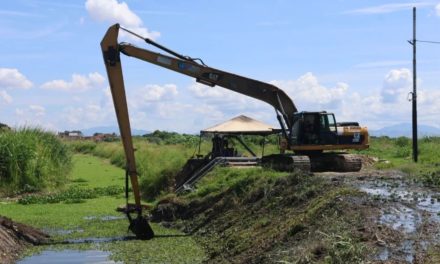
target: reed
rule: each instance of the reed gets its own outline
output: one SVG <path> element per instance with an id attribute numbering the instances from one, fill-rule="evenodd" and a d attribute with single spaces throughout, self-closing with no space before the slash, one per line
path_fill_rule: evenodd
<path id="1" fill-rule="evenodd" d="M 7 194 L 5 195 L 23 192 L 37 191 L 47 187 L 52 188 L 62 185 L 66 180 L 72 165 L 71 160 L 71 153 L 68 147 L 63 143 L 53 134 L 38 128 L 23 127 L 16 130 L 4 131 L 0 132 L 0 193 Z"/>

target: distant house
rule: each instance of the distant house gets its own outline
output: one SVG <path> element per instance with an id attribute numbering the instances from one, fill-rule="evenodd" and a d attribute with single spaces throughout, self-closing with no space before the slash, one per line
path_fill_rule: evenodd
<path id="1" fill-rule="evenodd" d="M 72 131 L 68 131 L 60 132 L 59 131 L 58 136 L 65 139 L 82 139 L 84 138 L 82 132 L 78 130 L 74 130 Z"/>
<path id="2" fill-rule="evenodd" d="M 114 133 L 94 133 L 93 137 L 92 135 L 92 140 L 96 141 L 94 142 L 109 141 L 114 141 L 118 139 L 118 136 Z"/>

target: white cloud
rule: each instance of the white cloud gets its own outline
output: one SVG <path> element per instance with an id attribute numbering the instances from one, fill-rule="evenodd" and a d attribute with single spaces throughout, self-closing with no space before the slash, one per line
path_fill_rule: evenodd
<path id="1" fill-rule="evenodd" d="M 335 87 L 331 88 L 326 87 L 320 84 L 316 76 L 309 72 L 299 77 L 297 80 L 279 81 L 277 80 L 270 82 L 285 91 L 292 99 L 296 105 L 299 111 L 306 110 L 316 111 L 325 110 L 325 108 L 336 108 L 346 95 L 349 89 L 348 84 L 341 82 L 337 83 Z"/>
<path id="2" fill-rule="evenodd" d="M 209 87 L 200 83 L 194 82 L 189 88 L 189 89 L 196 97 L 201 98 L 221 98 L 225 96 L 226 94 L 224 89 L 217 87 Z"/>
<path id="3" fill-rule="evenodd" d="M 15 124 L 18 126 L 41 126 L 47 129 L 53 129 L 54 125 L 51 123 L 44 120 L 44 118 L 46 115 L 46 110 L 43 106 L 35 104 L 32 104 L 28 106 L 23 108 L 16 108 L 15 110 L 15 114 L 17 117 L 18 122 Z"/>
<path id="4" fill-rule="evenodd" d="M 13 100 L 11 96 L 4 90 L 0 90 L 0 97 L 6 104 L 10 104 Z"/>
<path id="5" fill-rule="evenodd" d="M 146 101 L 151 101 L 168 100 L 172 98 L 178 94 L 177 87 L 176 85 L 172 84 L 165 84 L 164 86 L 154 85 L 148 85 L 139 91 L 144 93 L 144 94 L 142 98 Z"/>
<path id="6" fill-rule="evenodd" d="M 93 20 L 102 21 L 113 23 L 119 23 L 123 26 L 137 33 L 142 36 L 147 38 L 156 39 L 160 36 L 160 32 L 154 31 L 149 31 L 145 26 L 144 28 L 143 22 L 140 17 L 135 14 L 128 6 L 126 2 L 122 2 L 120 3 L 116 0 L 87 0 L 85 4 L 86 9 Z"/>
<path id="7" fill-rule="evenodd" d="M 400 100 L 405 99 L 407 94 L 410 90 L 412 83 L 412 74 L 410 70 L 406 68 L 402 68 L 400 69 L 394 69 L 387 73 L 384 80 L 383 88 L 381 94 L 383 98 L 384 102 L 388 103 L 391 102 L 402 101 Z"/>
<path id="8" fill-rule="evenodd" d="M 156 104 L 160 102 L 169 101 L 173 100 L 178 94 L 178 90 L 176 84 L 155 85 L 157 84 L 149 84 L 133 92 L 129 97 L 129 105 L 138 108 L 142 108 L 151 107 L 152 104 Z"/>
<path id="9" fill-rule="evenodd" d="M 440 15 L 440 3 L 435 6 L 436 13 L 439 17 Z"/>
<path id="10" fill-rule="evenodd" d="M 59 80 L 53 80 L 45 83 L 41 85 L 41 88 L 50 90 L 73 91 L 77 91 L 81 92 L 92 88 L 96 88 L 100 87 L 104 84 L 105 80 L 103 76 L 96 72 L 95 73 L 91 73 L 87 75 L 73 74 L 71 81 Z"/>
<path id="11" fill-rule="evenodd" d="M 65 108 L 62 114 L 63 120 L 68 124 L 64 124 L 72 127 L 80 128 L 96 126 L 100 124 L 105 121 L 108 116 L 108 111 L 100 106 L 94 103 L 90 103 L 83 106 L 77 107 L 69 107 Z"/>
<path id="12" fill-rule="evenodd" d="M 343 13 L 350 14 L 380 14 L 397 12 L 398 11 L 410 9 L 415 6 L 420 8 L 432 6 L 434 4 L 430 2 L 419 2 L 417 3 L 399 3 L 387 4 L 375 6 L 374 6 L 347 11 Z"/>
<path id="13" fill-rule="evenodd" d="M 207 86 L 200 83 L 195 82 L 187 88 L 194 97 L 203 102 L 220 107 L 226 111 L 232 112 L 236 112 L 240 111 L 244 109 L 253 109 L 258 108 L 266 104 L 258 100 L 224 88 L 216 86 L 212 87 Z"/>
<path id="14" fill-rule="evenodd" d="M 45 108 L 43 106 L 37 105 L 30 105 L 29 108 L 33 113 L 35 116 L 40 117 L 45 115 Z"/>
<path id="15" fill-rule="evenodd" d="M 25 76 L 16 69 L 12 68 L 0 68 L 0 88 L 15 88 L 28 89 L 32 87 L 33 86 L 32 82 L 28 80 Z"/>

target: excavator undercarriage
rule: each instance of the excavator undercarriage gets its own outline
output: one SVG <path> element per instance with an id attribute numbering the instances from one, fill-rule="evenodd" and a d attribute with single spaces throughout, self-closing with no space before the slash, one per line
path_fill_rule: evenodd
<path id="1" fill-rule="evenodd" d="M 360 170 L 362 166 L 362 161 L 358 155 L 342 153 L 323 153 L 318 155 L 314 154 L 308 155 L 282 154 L 275 154 L 262 157 L 262 166 L 271 168 L 275 170 L 284 171 L 289 171 L 300 170 L 304 172 L 321 172 L 325 171 L 344 172 L 355 172 Z"/>

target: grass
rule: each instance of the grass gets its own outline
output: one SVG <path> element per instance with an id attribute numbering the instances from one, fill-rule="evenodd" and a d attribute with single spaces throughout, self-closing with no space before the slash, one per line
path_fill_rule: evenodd
<path id="1" fill-rule="evenodd" d="M 159 195 L 167 192 L 173 181 L 174 176 L 178 173 L 187 160 L 197 154 L 198 141 L 195 141 L 198 137 L 187 135 L 179 135 L 175 133 L 156 132 L 145 138 L 135 137 L 134 141 L 137 168 L 140 178 L 140 185 L 144 199 L 152 201 Z M 97 143 L 90 141 L 72 141 L 68 143 L 74 152 L 89 154 L 107 159 L 113 164 L 121 168 L 125 168 L 125 158 L 121 142 L 101 142 Z M 206 154 L 210 152 L 211 143 L 209 138 L 205 138 L 202 142 L 201 147 L 201 153 Z M 256 150 L 260 149 L 259 143 L 263 138 L 247 138 L 252 149 Z M 273 144 L 267 144 L 265 151 L 266 154 L 278 152 L 277 146 Z M 235 142 L 236 147 L 241 154 L 246 152 L 242 146 Z M 271 142 L 277 138 L 270 138 Z M 174 144 L 176 142 L 182 142 L 184 143 Z M 232 144 L 234 140 L 230 140 Z"/>
<path id="2" fill-rule="evenodd" d="M 3 199 L 0 204 L 0 214 L 11 218 L 16 221 L 22 222 L 48 231 L 57 242 L 67 239 L 107 237 L 120 237 L 130 235 L 127 233 L 128 221 L 124 218 L 120 219 L 121 214 L 116 212 L 115 208 L 119 205 L 125 204 L 125 199 L 123 193 L 98 193 L 94 198 L 86 199 L 81 203 L 68 203 L 64 202 L 54 203 L 30 204 L 25 205 Z M 172 262 L 183 263 L 200 263 L 205 257 L 203 249 L 189 236 L 185 236 L 179 231 L 164 228 L 159 225 L 151 224 L 158 238 L 148 241 L 124 241 L 99 244 L 81 244 L 80 249 L 89 249 L 94 247 L 103 250 L 108 250 L 112 252 L 111 258 L 123 261 L 127 263 L 137 263 L 136 260 L 141 258 L 148 263 L 162 263 L 173 259 L 177 254 L 180 258 Z M 73 159 L 74 166 L 66 189 L 75 188 L 90 190 L 97 188 L 105 188 L 109 186 L 115 186 L 123 187 L 125 171 L 110 164 L 106 160 L 88 155 L 75 155 Z M 78 245 L 63 245 L 54 247 L 58 249 L 78 248 Z M 115 216 L 114 220 L 105 221 L 102 217 Z M 45 247 L 38 250 L 47 249 Z"/>
<path id="3" fill-rule="evenodd" d="M 199 241 L 207 248 L 209 259 L 213 263 L 228 260 L 239 263 L 358 263 L 366 256 L 367 248 L 355 231 L 363 224 L 361 213 L 347 197 L 363 196 L 356 190 L 342 186 L 333 185 L 329 179 L 296 173 L 291 174 L 274 172 L 261 169 L 236 169 L 218 168 L 211 172 L 199 183 L 199 187 L 195 192 L 179 197 L 166 196 L 162 198 L 185 208 L 182 218 L 187 219 L 184 223 L 186 229 L 195 232 Z M 182 210 L 175 210 L 176 214 Z"/>
<path id="4" fill-rule="evenodd" d="M 426 137 L 418 140 L 419 152 L 419 161 L 416 163 L 412 161 L 412 143 L 411 139 L 404 137 L 395 138 L 382 137 L 374 138 L 370 141 L 370 149 L 358 152 L 379 158 L 381 160 L 374 166 L 378 169 L 398 169 L 408 174 L 414 180 L 423 182 L 425 184 L 431 186 L 440 186 L 440 137 Z"/>
<path id="5" fill-rule="evenodd" d="M 197 233 L 196 239 L 173 229 L 168 229 L 156 224 L 151 224 L 158 237 L 150 241 L 125 241 L 105 243 L 97 245 L 81 245 L 81 248 L 97 247 L 112 252 L 112 258 L 129 263 L 147 262 L 152 263 L 199 263 L 205 260 L 222 261 L 229 259 L 239 262 L 257 262 L 276 259 L 283 261 L 302 263 L 318 262 L 329 263 L 359 262 L 369 250 L 359 238 L 358 230 L 362 230 L 365 216 L 351 202 L 361 200 L 359 193 L 354 190 L 321 178 L 308 175 L 282 173 L 259 168 L 243 169 L 216 168 L 201 180 L 194 192 L 179 196 L 166 192 L 172 178 L 188 158 L 194 154 L 194 147 L 187 144 L 157 144 L 149 142 L 144 138 L 135 138 L 137 164 L 144 197 L 151 201 L 161 194 L 161 199 L 173 201 L 192 212 L 191 219 L 183 223 L 178 221 L 177 225 Z M 121 216 L 113 209 L 118 205 L 125 203 L 122 187 L 125 179 L 123 150 L 120 142 L 105 142 L 99 143 L 79 141 L 68 143 L 74 151 L 87 154 L 76 154 L 73 158 L 74 167 L 66 185 L 60 189 L 35 196 L 22 196 L 23 204 L 3 200 L 0 206 L 0 214 L 47 230 L 53 234 L 56 241 L 67 239 L 94 237 L 119 237 L 127 235 L 127 219 L 102 220 L 108 216 Z M 438 185 L 440 142 L 438 138 L 423 139 L 420 143 L 420 163 L 415 164 L 410 161 L 410 143 L 408 139 L 372 138 L 370 149 L 361 152 L 390 162 L 378 162 L 375 166 L 381 169 L 400 169 L 427 184 Z M 202 147 L 206 152 L 210 147 L 207 140 Z M 67 234 L 58 230 L 71 230 Z M 202 248 L 201 244 L 207 249 L 207 255 Z M 272 145 L 273 152 L 277 146 Z"/>
<path id="6" fill-rule="evenodd" d="M 192 192 L 185 196 L 190 199 L 195 198 L 202 198 L 208 195 L 215 195 L 230 189 L 238 194 L 250 191 L 249 188 L 255 185 L 255 182 L 261 182 L 270 183 L 274 182 L 278 178 L 288 175 L 287 173 L 274 171 L 260 168 L 236 169 L 217 167 L 201 180 L 198 185 L 199 187 L 193 192 Z"/>
<path id="7" fill-rule="evenodd" d="M 22 128 L 16 131 L 8 130 L 0 132 L 0 195 L 11 195 L 22 192 L 37 191 L 46 188 L 55 188 L 64 184 L 71 167 L 71 154 L 66 145 L 61 142 L 55 135 L 37 128 Z"/>
<path id="8" fill-rule="evenodd" d="M 137 169 L 140 179 L 140 186 L 143 193 L 143 197 L 147 199 L 152 200 L 159 194 L 167 189 L 174 177 L 184 164 L 188 158 L 194 154 L 194 149 L 184 145 L 160 145 L 148 142 L 142 138 L 135 138 L 134 143 L 136 150 L 136 159 Z M 105 142 L 95 143 L 86 141 L 70 142 L 72 150 L 90 154 L 107 159 L 114 165 L 121 168 L 125 168 L 125 158 L 121 142 Z"/>

